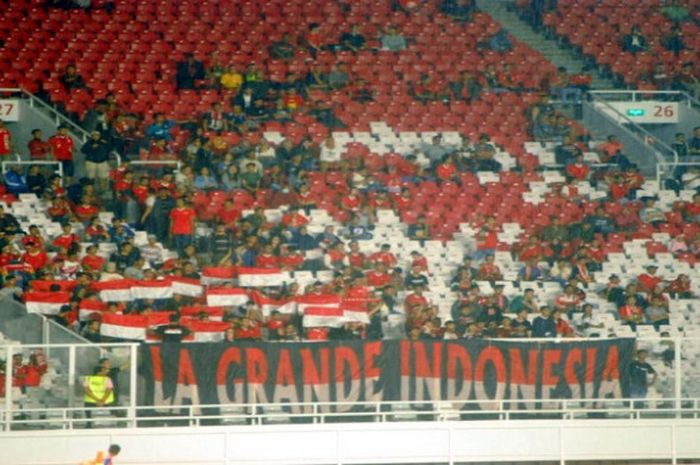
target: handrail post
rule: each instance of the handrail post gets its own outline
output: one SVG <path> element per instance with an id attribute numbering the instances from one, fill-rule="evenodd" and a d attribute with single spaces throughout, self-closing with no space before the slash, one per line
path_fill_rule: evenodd
<path id="1" fill-rule="evenodd" d="M 13 345 L 6 345 L 6 362 L 5 371 L 6 369 L 5 384 L 5 431 L 11 431 L 11 424 L 13 416 L 11 411 L 12 405 L 12 398 L 13 360 Z"/>
<path id="2" fill-rule="evenodd" d="M 130 349 L 130 399 L 128 417 L 133 420 L 132 426 L 137 427 L 137 392 L 138 394 L 137 385 L 138 350 L 138 345 L 133 343 Z"/>
<path id="3" fill-rule="evenodd" d="M 681 360 L 682 362 L 681 353 L 683 346 L 682 339 L 675 335 L 674 340 L 674 385 L 675 406 L 676 412 L 676 418 L 680 418 L 682 404 L 681 400 L 682 392 L 682 384 Z"/>

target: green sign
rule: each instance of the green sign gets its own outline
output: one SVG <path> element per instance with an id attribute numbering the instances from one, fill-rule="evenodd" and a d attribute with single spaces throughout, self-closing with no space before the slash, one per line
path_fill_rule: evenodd
<path id="1" fill-rule="evenodd" d="M 636 117 L 640 117 L 645 115 L 645 110 L 643 109 L 637 108 L 627 109 L 627 116 Z"/>

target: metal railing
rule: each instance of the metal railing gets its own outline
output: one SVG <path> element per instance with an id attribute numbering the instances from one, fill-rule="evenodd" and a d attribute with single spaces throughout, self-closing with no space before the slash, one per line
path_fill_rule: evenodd
<path id="1" fill-rule="evenodd" d="M 63 183 L 63 164 L 59 161 L 50 161 L 44 160 L 28 161 L 24 161 L 20 160 L 18 155 L 18 161 L 4 161 L 1 163 L 3 176 L 8 172 L 8 166 L 12 165 L 27 166 L 45 166 L 56 165 L 58 168 L 54 171 L 59 173 L 61 186 Z"/>
<path id="2" fill-rule="evenodd" d="M 135 166 L 154 167 L 158 168 L 164 166 L 175 166 L 176 170 L 180 171 L 182 167 L 182 162 L 178 160 L 136 160 L 128 162 L 130 166 Z"/>
<path id="3" fill-rule="evenodd" d="M 363 422 L 448 421 L 489 420 L 498 421 L 552 419 L 579 421 L 589 419 L 633 420 L 646 419 L 700 419 L 700 398 L 664 399 L 664 403 L 651 407 L 649 401 L 636 398 L 605 399 L 583 400 L 559 399 L 534 399 L 470 401 L 386 401 L 362 402 L 315 402 L 202 405 L 187 405 L 168 407 L 147 406 L 98 408 L 75 407 L 40 409 L 26 409 L 0 412 L 0 420 L 7 430 L 19 430 L 32 428 L 73 429 L 111 427 L 207 426 L 227 424 L 256 425 L 290 423 Z M 535 407 L 528 410 L 521 408 L 524 403 Z M 485 402 L 490 408 L 484 408 Z"/>
<path id="4" fill-rule="evenodd" d="M 610 100 L 611 101 L 631 101 L 636 102 L 654 99 L 677 102 L 682 103 L 691 108 L 695 108 L 700 107 L 700 102 L 692 96 L 685 92 L 681 91 L 662 91 L 640 90 L 594 90 L 587 93 L 594 98 Z"/>

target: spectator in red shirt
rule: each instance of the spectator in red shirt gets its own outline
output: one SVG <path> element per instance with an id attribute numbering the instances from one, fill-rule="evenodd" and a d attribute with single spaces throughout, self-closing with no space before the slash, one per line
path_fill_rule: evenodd
<path id="1" fill-rule="evenodd" d="M 0 120 L 0 156 L 6 156 L 11 154 L 14 150 L 12 138 L 12 134 L 10 131 L 5 125 L 4 121 Z"/>
<path id="2" fill-rule="evenodd" d="M 73 155 L 74 147 L 74 142 L 68 131 L 68 128 L 65 124 L 58 127 L 58 132 L 49 139 L 48 142 L 51 146 L 52 152 L 55 159 L 61 162 L 63 169 L 63 173 L 67 180 L 71 179 L 74 173 Z"/>
<path id="3" fill-rule="evenodd" d="M 177 198 L 175 207 L 171 211 L 169 215 L 170 219 L 170 233 L 176 250 L 181 253 L 184 251 L 185 247 L 192 243 L 192 237 L 194 233 L 194 228 L 196 216 L 195 210 L 186 205 L 183 198 Z"/>
<path id="4" fill-rule="evenodd" d="M 21 256 L 21 261 L 30 267 L 33 273 L 35 273 L 40 270 L 44 268 L 48 262 L 48 258 L 47 254 L 43 251 L 39 245 L 33 243 L 27 246 L 27 252 Z"/>
<path id="5" fill-rule="evenodd" d="M 588 177 L 590 170 L 587 164 L 584 163 L 583 159 L 583 155 L 578 155 L 573 163 L 566 166 L 566 172 L 569 178 L 580 181 L 584 180 Z"/>
<path id="6" fill-rule="evenodd" d="M 52 244 L 55 248 L 62 248 L 70 249 L 74 243 L 80 243 L 80 237 L 76 234 L 72 232 L 72 225 L 69 223 L 64 223 L 62 226 L 62 234 L 55 238 Z"/>
<path id="7" fill-rule="evenodd" d="M 266 244 L 263 248 L 262 252 L 256 256 L 256 267 L 269 269 L 273 268 L 277 268 L 279 265 L 279 258 L 273 254 L 272 245 Z"/>
<path id="8" fill-rule="evenodd" d="M 644 317 L 644 313 L 641 307 L 637 303 L 635 296 L 631 296 L 626 299 L 626 303 L 619 308 L 619 316 L 623 323 L 629 325 L 633 331 L 636 331 L 636 325 L 642 323 Z"/>
<path id="9" fill-rule="evenodd" d="M 637 280 L 639 285 L 641 289 L 647 292 L 651 292 L 656 286 L 662 282 L 662 279 L 656 275 L 656 270 L 659 268 L 655 265 L 651 265 L 647 266 L 647 272 L 642 274 L 638 276 Z"/>
<path id="10" fill-rule="evenodd" d="M 385 265 L 387 269 L 395 267 L 397 263 L 397 260 L 395 256 L 391 251 L 391 246 L 388 244 L 382 244 L 380 251 L 373 254 L 369 257 L 370 262 L 375 263 L 380 262 Z"/>
<path id="11" fill-rule="evenodd" d="M 81 261 L 82 266 L 88 271 L 101 271 L 106 261 L 105 259 L 97 254 L 98 250 L 97 246 L 93 245 L 86 248 L 86 254 Z"/>
<path id="12" fill-rule="evenodd" d="M 495 259 L 494 255 L 487 255 L 483 263 L 479 269 L 479 279 L 491 281 L 500 280 L 502 277 L 499 267 L 495 263 Z"/>
<path id="13" fill-rule="evenodd" d="M 34 129 L 32 132 L 32 139 L 28 143 L 29 154 L 31 159 L 40 160 L 47 158 L 47 156 L 51 155 L 52 149 L 52 145 L 48 142 L 43 140 L 42 133 L 40 129 Z"/>

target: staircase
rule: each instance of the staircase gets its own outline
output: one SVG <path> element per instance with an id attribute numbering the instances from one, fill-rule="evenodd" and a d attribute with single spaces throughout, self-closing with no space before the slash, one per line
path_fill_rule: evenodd
<path id="1" fill-rule="evenodd" d="M 541 53 L 557 67 L 565 67 L 568 73 L 575 74 L 584 71 L 584 61 L 575 54 L 572 50 L 561 47 L 555 39 L 548 39 L 544 34 L 534 31 L 530 25 L 524 21 L 514 12 L 507 8 L 513 0 L 477 0 L 477 5 L 480 10 L 488 14 L 497 21 L 515 38 Z M 613 81 L 603 78 L 596 73 L 592 73 L 593 80 L 591 85 L 591 89 L 614 89 Z"/>

